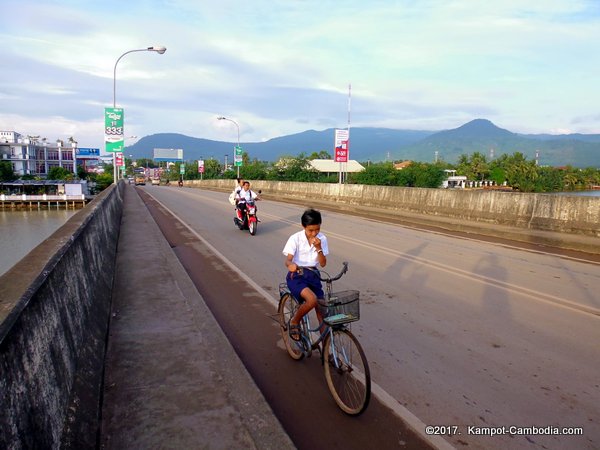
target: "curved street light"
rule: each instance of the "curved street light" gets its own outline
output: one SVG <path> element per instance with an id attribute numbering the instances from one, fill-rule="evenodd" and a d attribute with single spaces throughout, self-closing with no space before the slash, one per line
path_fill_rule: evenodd
<path id="1" fill-rule="evenodd" d="M 136 49 L 130 50 L 122 54 L 116 61 L 114 66 L 113 75 L 113 108 L 116 108 L 116 74 L 117 66 L 120 60 L 126 55 L 130 53 L 136 52 L 149 51 L 155 52 L 159 54 L 164 54 L 166 51 L 166 47 L 162 46 L 154 46 L 141 49 Z M 116 156 L 113 151 L 113 178 L 115 183 L 117 182 L 117 178 L 118 172 L 116 166 Z"/>
<path id="2" fill-rule="evenodd" d="M 116 108 L 116 72 L 117 66 L 120 60 L 126 55 L 133 52 L 152 51 L 156 52 L 159 54 L 164 54 L 166 51 L 166 47 L 162 46 L 153 46 L 143 49 L 136 49 L 128 51 L 122 54 L 117 60 L 114 66 L 113 75 L 113 107 Z"/>
<path id="3" fill-rule="evenodd" d="M 237 122 L 233 120 L 223 116 L 219 116 L 218 118 L 217 116 L 217 120 L 224 120 L 229 121 L 235 124 L 237 128 L 237 146 L 240 147 L 240 135 L 239 126 Z M 237 176 L 239 179 L 239 167 L 241 166 L 237 165 Z M 234 157 L 234 162 L 235 160 L 235 155 Z"/>

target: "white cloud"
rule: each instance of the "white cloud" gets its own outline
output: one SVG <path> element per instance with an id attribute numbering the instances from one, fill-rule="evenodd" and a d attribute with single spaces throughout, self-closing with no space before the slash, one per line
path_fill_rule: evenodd
<path id="1" fill-rule="evenodd" d="M 0 126 L 27 134 L 75 135 L 88 146 L 102 146 L 102 107 L 112 105 L 114 64 L 125 51 L 159 44 L 168 47 L 164 55 L 142 52 L 125 55 L 117 65 L 117 103 L 126 109 L 126 133 L 141 136 L 162 132 L 177 132 L 210 139 L 235 140 L 236 134 L 215 123 L 215 115 L 226 115 L 239 122 L 242 141 L 259 141 L 285 134 L 345 125 L 347 118 L 347 86 L 350 81 L 353 87 L 352 126 L 383 126 L 429 130 L 453 128 L 480 116 L 514 132 L 549 132 L 560 129 L 600 133 L 593 96 L 600 67 L 595 56 L 600 49 L 600 9 L 596 2 L 580 0 L 477 2 L 468 0 L 390 1 L 276 0 L 201 2 L 186 0 L 116 2 L 7 0 L 2 9 L 11 17 L 0 34 L 7 47 L 0 79 L 0 100 L 3 104 Z"/>

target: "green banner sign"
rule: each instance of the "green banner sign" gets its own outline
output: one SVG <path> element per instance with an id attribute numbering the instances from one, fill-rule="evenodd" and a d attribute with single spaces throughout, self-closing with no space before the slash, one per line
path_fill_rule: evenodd
<path id="1" fill-rule="evenodd" d="M 241 146 L 236 145 L 234 148 L 234 162 L 235 166 L 242 166 L 243 156 L 243 151 Z"/>
<path id="2" fill-rule="evenodd" d="M 124 112 L 122 108 L 105 108 L 105 150 L 108 152 L 116 152 L 123 151 L 124 147 Z"/>

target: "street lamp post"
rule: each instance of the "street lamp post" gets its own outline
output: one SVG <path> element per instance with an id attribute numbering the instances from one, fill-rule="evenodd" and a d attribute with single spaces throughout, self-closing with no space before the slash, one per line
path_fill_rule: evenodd
<path id="1" fill-rule="evenodd" d="M 237 128 L 237 146 L 239 149 L 240 145 L 240 135 L 239 126 L 237 122 L 231 119 L 227 118 L 223 116 L 220 116 L 216 119 L 220 120 L 224 120 L 229 121 L 235 124 Z M 236 164 L 237 168 L 237 176 L 239 179 L 239 168 L 240 166 Z M 234 160 L 235 162 L 235 158 L 234 156 Z"/>
<path id="2" fill-rule="evenodd" d="M 113 108 L 116 108 L 116 74 L 117 66 L 120 60 L 126 55 L 130 53 L 136 52 L 147 51 L 151 51 L 155 52 L 159 54 L 164 54 L 167 48 L 163 46 L 153 46 L 142 49 L 138 49 L 130 50 L 122 54 L 116 61 L 114 66 L 113 75 Z M 113 172 L 114 182 L 117 183 L 116 155 L 113 151 Z"/>

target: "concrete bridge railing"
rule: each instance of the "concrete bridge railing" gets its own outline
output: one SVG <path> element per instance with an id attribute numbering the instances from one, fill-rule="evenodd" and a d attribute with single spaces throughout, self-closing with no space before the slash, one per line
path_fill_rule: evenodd
<path id="1" fill-rule="evenodd" d="M 410 213 L 454 219 L 465 221 L 508 226 L 525 229 L 577 234 L 600 237 L 600 197 L 574 196 L 550 194 L 507 192 L 481 189 L 473 190 L 413 188 L 344 184 L 281 182 L 256 180 L 252 182 L 252 190 L 262 189 L 266 195 L 286 199 L 303 200 L 309 203 L 314 200 L 326 201 L 349 206 L 359 206 L 384 210 L 399 214 Z M 184 183 L 189 186 L 211 188 L 226 191 L 233 190 L 235 180 L 191 180 Z"/>
<path id="2" fill-rule="evenodd" d="M 121 220 L 124 183 L 117 187 L 113 185 L 102 193 L 84 209 L 75 214 L 65 225 L 0 278 L 0 422 L 0 449 L 96 448 L 96 444 L 106 336 L 109 318 L 117 245 Z"/>

